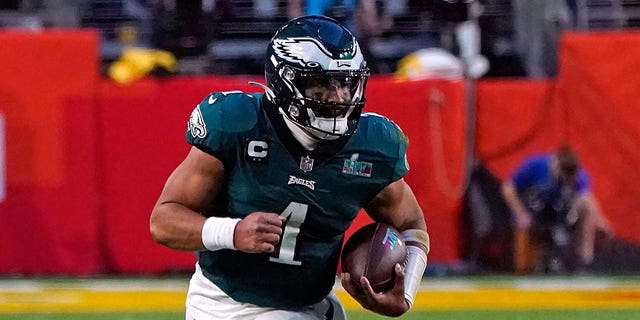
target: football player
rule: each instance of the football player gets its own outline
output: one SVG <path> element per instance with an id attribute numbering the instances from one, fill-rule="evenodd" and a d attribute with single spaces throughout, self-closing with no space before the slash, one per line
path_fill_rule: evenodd
<path id="1" fill-rule="evenodd" d="M 267 48 L 265 93 L 251 94 L 237 91 L 211 93 L 194 109 L 189 119 L 186 137 L 192 148 L 184 160 L 169 177 L 151 215 L 150 230 L 155 241 L 174 249 L 198 252 L 198 259 L 186 298 L 186 319 L 345 319 L 344 309 L 332 291 L 345 232 L 362 207 L 375 220 L 389 224 L 401 231 L 410 253 L 406 267 L 396 266 L 396 285 L 387 292 L 374 292 L 366 278 L 353 279 L 346 273 L 342 278 L 343 287 L 365 308 L 384 315 L 397 316 L 409 311 L 426 266 L 429 241 L 423 214 L 412 191 L 402 177 L 409 171 L 406 158 L 408 140 L 396 124 L 381 116 L 361 112 L 365 102 L 364 92 L 369 72 L 357 42 L 349 31 L 332 19 L 320 16 L 307 16 L 291 20 L 275 34 Z"/>

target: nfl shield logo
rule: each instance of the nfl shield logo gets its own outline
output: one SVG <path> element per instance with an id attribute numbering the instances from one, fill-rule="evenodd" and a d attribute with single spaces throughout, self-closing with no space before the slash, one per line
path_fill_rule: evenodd
<path id="1" fill-rule="evenodd" d="M 312 170 L 313 168 L 314 159 L 313 159 L 308 156 L 304 157 L 302 157 L 300 163 L 300 169 L 305 172 L 308 172 Z"/>

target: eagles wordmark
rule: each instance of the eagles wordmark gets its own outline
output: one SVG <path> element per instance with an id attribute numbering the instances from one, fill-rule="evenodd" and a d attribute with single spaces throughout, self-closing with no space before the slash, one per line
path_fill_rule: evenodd
<path id="1" fill-rule="evenodd" d="M 294 185 L 301 185 L 306 187 L 312 190 L 315 190 L 315 185 L 316 181 L 299 178 L 292 175 L 289 176 L 288 185 L 296 184 Z"/>

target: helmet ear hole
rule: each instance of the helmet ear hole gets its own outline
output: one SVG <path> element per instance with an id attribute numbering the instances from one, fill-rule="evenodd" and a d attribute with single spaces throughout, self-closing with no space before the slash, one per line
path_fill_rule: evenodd
<path id="1" fill-rule="evenodd" d="M 283 77 L 287 80 L 292 81 L 295 79 L 295 73 L 292 68 L 289 67 L 284 65 L 282 73 Z"/>
<path id="2" fill-rule="evenodd" d="M 288 109 L 289 114 L 293 117 L 299 117 L 300 113 L 300 109 L 296 106 L 294 105 L 290 105 Z"/>

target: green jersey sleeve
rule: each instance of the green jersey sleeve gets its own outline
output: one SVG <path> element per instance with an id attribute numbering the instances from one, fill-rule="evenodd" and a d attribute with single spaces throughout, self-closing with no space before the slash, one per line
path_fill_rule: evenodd
<path id="1" fill-rule="evenodd" d="M 227 92 L 215 92 L 206 97 L 191 113 L 188 123 L 186 138 L 188 143 L 202 150 L 223 160 L 228 159 L 230 153 L 232 153 L 244 133 L 250 130 L 256 125 L 259 108 L 259 99 L 254 95 L 244 93 L 240 91 L 231 91 Z"/>
<path id="2" fill-rule="evenodd" d="M 369 144 L 372 144 L 378 151 L 378 153 L 382 154 L 391 168 L 388 176 L 391 182 L 399 179 L 408 173 L 409 167 L 406 155 L 409 142 L 408 138 L 403 132 L 398 125 L 386 117 L 373 113 L 363 113 L 364 125 L 360 128 L 367 131 L 366 136 Z"/>

